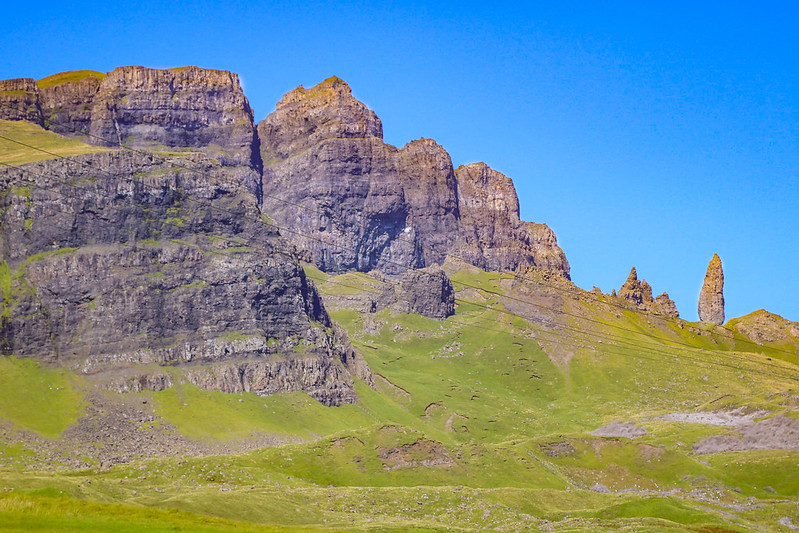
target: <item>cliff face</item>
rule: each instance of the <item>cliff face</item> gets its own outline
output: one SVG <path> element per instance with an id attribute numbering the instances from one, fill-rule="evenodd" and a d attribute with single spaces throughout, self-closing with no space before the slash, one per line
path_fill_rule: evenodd
<path id="1" fill-rule="evenodd" d="M 16 79 L 0 80 L 0 118 L 8 120 L 25 120 L 42 126 L 42 118 L 38 100 L 38 95 L 36 87 L 36 82 L 30 78 L 14 78 Z"/>
<path id="2" fill-rule="evenodd" d="M 146 364 L 177 365 L 192 382 L 230 392 L 249 390 L 265 394 L 283 390 L 305 390 L 329 406 L 354 400 L 353 375 L 369 380 L 368 370 L 352 349 L 343 332 L 335 332 L 318 294 L 298 263 L 293 247 L 262 222 L 256 199 L 242 184 L 256 171 L 246 167 L 224 167 L 204 156 L 180 157 L 179 167 L 158 157 L 125 150 L 44 161 L 0 170 L 0 186 L 5 191 L 0 206 L 0 272 L 2 296 L 0 343 L 3 353 L 36 358 L 87 373 L 108 374 Z M 218 364 L 238 373 L 238 381 L 202 377 L 218 375 Z M 134 382 L 162 387 L 172 383 L 134 375 Z"/>
<path id="3" fill-rule="evenodd" d="M 107 74 L 85 71 L 61 73 L 41 80 L 21 79 L 0 81 L 0 118 L 33 122 L 53 131 L 88 143 L 137 148 L 48 160 L 0 170 L 0 293 L 0 348 L 3 353 L 27 356 L 109 377 L 107 387 L 119 391 L 173 386 L 170 375 L 136 370 L 144 365 L 178 365 L 186 379 L 202 387 L 267 394 L 282 390 L 305 390 L 328 405 L 354 400 L 353 377 L 371 381 L 368 368 L 330 320 L 316 291 L 298 264 L 298 252 L 329 272 L 378 270 L 401 277 L 398 286 L 378 304 L 442 319 L 454 313 L 451 281 L 437 268 L 406 272 L 443 263 L 449 253 L 487 270 L 513 270 L 520 266 L 541 267 L 568 278 L 569 266 L 549 227 L 520 221 L 518 200 L 510 179 L 480 163 L 455 169 L 447 152 L 431 139 L 419 139 L 398 149 L 382 142 L 382 125 L 374 112 L 352 97 L 349 85 L 336 78 L 288 93 L 257 129 L 235 73 L 189 67 L 172 70 L 122 66 Z M 282 237 L 265 216 L 277 221 Z"/>
<path id="4" fill-rule="evenodd" d="M 513 270 L 522 263 L 556 270 L 568 278 L 569 266 L 551 231 L 546 226 L 520 222 L 517 196 L 510 179 L 479 164 L 454 170 L 448 153 L 432 140 L 424 139 L 410 142 L 400 149 L 382 142 L 382 126 L 374 113 L 352 97 L 349 85 L 333 77 L 310 89 L 299 88 L 287 94 L 278 104 L 276 111 L 258 125 L 264 169 L 264 209 L 280 224 L 292 228 L 286 236 L 300 248 L 309 251 L 310 259 L 323 270 L 333 272 L 378 270 L 393 274 L 442 262 L 447 254 L 465 255 L 465 260 L 488 270 Z"/>
<path id="5" fill-rule="evenodd" d="M 485 270 L 514 270 L 521 265 L 532 265 L 563 273 L 568 277 L 569 267 L 565 255 L 558 245 L 554 233 L 547 225 L 521 221 L 518 198 L 511 179 L 482 163 L 460 166 L 456 171 L 458 202 L 460 217 L 460 234 L 463 244 L 455 253 L 469 262 Z"/>
<path id="6" fill-rule="evenodd" d="M 715 253 L 709 264 L 700 294 L 698 305 L 698 313 L 700 321 L 719 325 L 724 323 L 725 318 L 723 289 L 724 279 L 721 260 Z"/>
<path id="7" fill-rule="evenodd" d="M 174 69 L 153 69 L 131 66 L 117 68 L 107 75 L 85 71 L 55 75 L 36 82 L 28 79 L 7 80 L 0 85 L 0 101 L 13 106 L 0 108 L 0 118 L 15 120 L 22 119 L 42 124 L 55 132 L 82 140 L 87 143 L 114 147 L 121 143 L 131 147 L 171 151 L 199 151 L 217 159 L 224 165 L 245 165 L 260 166 L 253 121 L 252 112 L 240 86 L 237 75 L 226 71 L 186 67 Z"/>

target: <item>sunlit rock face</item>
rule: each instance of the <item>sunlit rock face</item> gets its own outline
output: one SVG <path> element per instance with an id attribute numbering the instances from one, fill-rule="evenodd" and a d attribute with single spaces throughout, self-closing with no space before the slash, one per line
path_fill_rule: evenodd
<path id="1" fill-rule="evenodd" d="M 488 270 L 512 270 L 521 265 L 536 265 L 568 275 L 569 265 L 551 230 L 546 225 L 521 222 L 516 192 L 510 179 L 480 163 L 454 169 L 448 153 L 432 139 L 418 139 L 398 148 L 382 142 L 382 126 L 376 114 L 352 96 L 349 85 L 337 78 L 331 78 L 310 89 L 301 87 L 285 95 L 274 112 L 258 125 L 264 171 L 264 210 L 279 224 L 290 228 L 285 234 L 322 270 L 334 272 L 379 270 L 398 275 L 407 269 L 441 264 L 449 253 Z"/>

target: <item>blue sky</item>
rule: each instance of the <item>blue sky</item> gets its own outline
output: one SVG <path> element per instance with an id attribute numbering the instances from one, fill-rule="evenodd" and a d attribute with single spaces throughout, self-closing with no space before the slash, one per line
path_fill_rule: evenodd
<path id="1" fill-rule="evenodd" d="M 310 86 L 334 74 L 344 79 L 383 121 L 386 142 L 398 145 L 419 137 L 434 138 L 450 152 L 455 165 L 482 160 L 515 180 L 524 218 L 552 226 L 571 263 L 573 280 L 582 287 L 619 288 L 633 265 L 658 293 L 668 290 L 685 319 L 696 320 L 696 302 L 708 261 L 716 251 L 724 263 L 728 318 L 763 308 L 799 321 L 799 213 L 799 6 L 789 2 L 669 2 L 655 7 L 643 2 L 523 2 L 492 9 L 486 2 L 149 2 L 99 3 L 73 2 L 6 5 L 0 27 L 0 78 L 44 76 L 69 69 L 109 70 L 131 64 L 159 67 L 190 65 L 231 70 L 239 74 L 258 121 L 266 116 L 284 93 L 301 84 Z"/>

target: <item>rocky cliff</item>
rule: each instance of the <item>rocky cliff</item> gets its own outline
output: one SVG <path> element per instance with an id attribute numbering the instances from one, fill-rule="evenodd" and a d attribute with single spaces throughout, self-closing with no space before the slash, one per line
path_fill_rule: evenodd
<path id="1" fill-rule="evenodd" d="M 700 294 L 698 305 L 698 313 L 700 321 L 716 324 L 723 324 L 725 319 L 723 290 L 724 278 L 721 260 L 715 253 L 709 264 Z"/>
<path id="2" fill-rule="evenodd" d="M 107 74 L 90 71 L 64 72 L 41 80 L 19 79 L 0 81 L 0 118 L 29 121 L 60 134 L 93 144 L 127 149 L 37 162 L 0 171 L 0 289 L 3 298 L 0 343 L 3 353 L 30 356 L 92 374 L 109 373 L 108 387 L 119 391 L 172 386 L 170 374 L 136 370 L 148 365 L 178 365 L 184 378 L 202 387 L 267 394 L 281 390 L 305 390 L 328 405 L 354 400 L 353 377 L 371 381 L 368 369 L 330 320 L 319 297 L 297 261 L 301 254 L 328 272 L 381 270 L 394 287 L 373 304 L 442 319 L 453 313 L 453 285 L 437 266 L 450 254 L 487 270 L 511 270 L 526 266 L 546 269 L 568 279 L 569 264 L 548 226 L 520 221 L 518 200 L 511 179 L 480 163 L 454 169 L 448 153 L 432 139 L 418 139 L 398 148 L 383 143 L 380 118 L 353 97 L 347 83 L 333 77 L 310 89 L 299 88 L 283 97 L 272 114 L 255 128 L 252 112 L 235 73 L 195 68 L 159 69 L 120 67 Z"/>
<path id="3" fill-rule="evenodd" d="M 0 102 L 8 105 L 0 107 L 0 118 L 30 120 L 61 134 L 81 139 L 87 143 L 113 147 L 122 144 L 132 147 L 168 151 L 199 151 L 217 159 L 224 165 L 260 165 L 251 109 L 235 74 L 225 71 L 185 67 L 173 69 L 153 69 L 131 66 L 117 68 L 106 75 L 91 71 L 66 72 L 45 78 L 38 82 L 28 79 L 7 80 L 0 83 Z"/>
<path id="4" fill-rule="evenodd" d="M 354 401 L 353 377 L 371 380 L 367 367 L 350 346 L 344 333 L 334 328 L 315 289 L 298 263 L 295 249 L 270 226 L 264 224 L 256 198 L 243 184 L 257 179 L 257 171 L 249 166 L 227 167 L 201 154 L 167 160 L 159 156 L 122 150 L 43 161 L 0 170 L 0 260 L 0 289 L 2 293 L 0 343 L 3 353 L 32 357 L 87 373 L 116 377 L 119 369 L 127 369 L 132 377 L 124 383 L 163 388 L 173 382 L 150 375 L 149 364 L 177 366 L 186 378 L 200 386 L 232 392 L 247 390 L 265 394 L 302 389 L 329 406 Z"/>
<path id="5" fill-rule="evenodd" d="M 37 89 L 35 80 L 28 78 L 15 78 L 17 79 L 0 80 L 0 118 L 10 120 L 25 120 L 42 126 L 42 117 L 39 105 Z"/>
<path id="6" fill-rule="evenodd" d="M 654 299 L 652 295 L 652 288 L 646 280 L 639 280 L 637 276 L 637 272 L 635 267 L 633 267 L 627 279 L 616 294 L 617 297 L 626 301 L 632 304 L 639 309 L 650 313 L 657 314 L 672 318 L 677 318 L 679 314 L 675 304 L 665 291 Z"/>
<path id="7" fill-rule="evenodd" d="M 382 125 L 374 113 L 352 96 L 349 85 L 337 78 L 331 78 L 310 89 L 299 88 L 287 94 L 277 105 L 277 109 L 258 125 L 264 171 L 264 208 L 279 224 L 291 227 L 286 236 L 302 250 L 307 250 L 312 261 L 323 270 L 332 272 L 380 270 L 392 274 L 443 262 L 447 254 L 463 254 L 468 262 L 489 270 L 512 270 L 523 264 L 539 266 L 569 275 L 568 263 L 549 227 L 520 221 L 518 201 L 511 180 L 481 164 L 454 169 L 447 151 L 429 138 L 413 141 L 398 149 L 382 141 Z"/>

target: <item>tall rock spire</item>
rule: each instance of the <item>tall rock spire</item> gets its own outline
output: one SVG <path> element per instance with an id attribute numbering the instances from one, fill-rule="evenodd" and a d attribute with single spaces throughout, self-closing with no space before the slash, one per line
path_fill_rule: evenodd
<path id="1" fill-rule="evenodd" d="M 698 313 L 700 321 L 716 324 L 723 324 L 725 319 L 724 308 L 723 286 L 724 280 L 721 259 L 715 253 L 709 264 L 702 289 L 700 295 L 698 305 Z"/>

